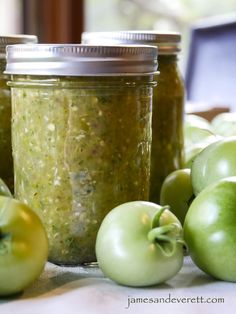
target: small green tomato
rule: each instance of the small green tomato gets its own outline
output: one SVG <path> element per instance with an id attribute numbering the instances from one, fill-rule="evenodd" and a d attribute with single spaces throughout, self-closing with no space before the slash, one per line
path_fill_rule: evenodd
<path id="1" fill-rule="evenodd" d="M 194 197 L 193 192 L 190 173 L 190 169 L 179 169 L 169 174 L 164 181 L 161 189 L 160 200 L 160 205 L 169 205 L 172 212 L 180 221 L 183 225 L 186 214 L 191 203 Z"/>
<path id="2" fill-rule="evenodd" d="M 42 223 L 38 216 L 26 205 L 10 197 L 0 196 L 0 296 L 8 296 L 22 291 L 37 279 L 41 273 L 47 260 L 48 254 L 48 242 L 46 233 Z"/>

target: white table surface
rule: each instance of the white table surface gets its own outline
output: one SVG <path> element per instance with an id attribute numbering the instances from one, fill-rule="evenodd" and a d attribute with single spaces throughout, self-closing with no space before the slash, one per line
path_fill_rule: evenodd
<path id="1" fill-rule="evenodd" d="M 173 278 L 167 282 L 157 286 L 145 288 L 131 288 L 118 285 L 103 276 L 101 272 L 97 268 L 65 267 L 61 267 L 48 263 L 44 271 L 38 280 L 21 294 L 12 298 L 0 299 L 0 314 L 93 314 L 118 314 L 122 313 L 150 314 L 148 313 L 163 314 L 193 314 L 212 313 L 217 314 L 236 313 L 236 283 L 217 281 L 206 275 L 194 266 L 189 257 L 185 257 L 184 265 L 180 272 Z M 217 303 L 217 298 L 224 299 Z"/>

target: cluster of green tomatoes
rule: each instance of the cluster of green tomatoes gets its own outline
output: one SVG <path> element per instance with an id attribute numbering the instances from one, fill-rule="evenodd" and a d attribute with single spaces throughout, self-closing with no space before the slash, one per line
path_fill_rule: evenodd
<path id="1" fill-rule="evenodd" d="M 236 282 L 236 113 L 225 113 L 217 116 L 211 123 L 200 117 L 192 115 L 186 116 L 184 129 L 185 139 L 185 168 L 175 171 L 167 176 L 162 186 L 161 193 L 160 205 L 140 201 L 123 204 L 111 211 L 104 219 L 97 236 L 96 251 L 99 266 L 108 277 L 121 284 L 131 286 L 145 286 L 158 284 L 169 279 L 178 273 L 182 266 L 184 254 L 189 254 L 196 265 L 203 271 L 209 275 L 220 280 Z"/>

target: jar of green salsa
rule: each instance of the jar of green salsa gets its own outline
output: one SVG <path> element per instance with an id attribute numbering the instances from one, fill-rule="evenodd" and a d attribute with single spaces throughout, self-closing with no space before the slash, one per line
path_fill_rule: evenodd
<path id="1" fill-rule="evenodd" d="M 48 234 L 50 249 L 49 260 L 57 264 L 73 265 L 95 262 L 95 242 L 98 229 L 104 217 L 113 207 L 125 202 L 135 200 L 148 200 L 149 193 L 151 133 L 151 111 L 153 82 L 153 75 L 157 67 L 157 52 L 155 47 L 143 46 L 100 46 L 78 45 L 38 45 L 25 47 L 8 46 L 7 73 L 12 75 L 11 85 L 13 113 L 12 131 L 16 197 L 26 203 L 38 213 L 44 223 Z"/>
<path id="2" fill-rule="evenodd" d="M 12 36 L 0 36 L 0 178 L 2 178 L 11 190 L 13 193 L 13 163 L 12 159 L 11 136 L 11 104 L 10 89 L 7 85 L 7 81 L 9 80 L 9 76 L 3 73 L 5 69 L 6 63 L 6 52 L 5 52 L 7 44 L 30 43 L 37 42 L 37 37 L 28 35 L 14 35 Z"/>
<path id="3" fill-rule="evenodd" d="M 150 195 L 150 201 L 159 203 L 161 185 L 166 176 L 171 172 L 182 167 L 184 155 L 183 150 L 183 126 L 184 104 L 184 96 L 185 94 L 183 81 L 178 66 L 177 59 L 180 48 L 181 35 L 177 33 L 162 33 L 154 31 L 123 31 L 119 32 L 90 32 L 82 34 L 82 39 L 84 43 L 124 44 L 144 44 L 153 45 L 158 47 L 158 66 L 159 74 L 155 78 L 158 82 L 157 86 L 154 88 L 153 103 L 152 128 L 152 141 L 151 164 Z"/>
<path id="4" fill-rule="evenodd" d="M 157 203 L 160 201 L 160 189 L 165 178 L 169 173 L 182 167 L 184 159 L 184 150 L 183 127 L 185 91 L 183 80 L 180 73 L 177 62 L 177 58 L 179 50 L 180 36 L 181 35 L 172 33 L 166 34 L 156 33 L 156 43 L 159 50 L 159 66 L 158 87 L 154 89 L 153 104 L 152 131 L 153 136 L 152 141 L 151 164 L 150 195 L 150 200 Z"/>

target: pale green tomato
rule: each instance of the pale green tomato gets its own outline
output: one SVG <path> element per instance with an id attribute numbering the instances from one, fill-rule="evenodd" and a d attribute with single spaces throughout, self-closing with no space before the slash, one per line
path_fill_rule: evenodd
<path id="1" fill-rule="evenodd" d="M 215 133 L 221 135 L 225 137 L 232 136 L 236 136 L 236 112 L 232 112 L 230 113 L 222 113 L 216 116 L 212 121 L 212 126 Z"/>
<path id="2" fill-rule="evenodd" d="M 27 205 L 8 197 L 0 196 L 0 296 L 8 296 L 22 291 L 37 279 L 41 273 L 47 260 L 48 252 L 48 243 L 47 236 L 41 221 L 35 213 Z"/>
<path id="3" fill-rule="evenodd" d="M 213 128 L 210 122 L 204 118 L 200 116 L 193 114 L 186 114 L 184 120 L 184 127 L 195 127 L 208 130 L 212 132 L 213 132 Z"/>
<path id="4" fill-rule="evenodd" d="M 192 164 L 191 173 L 192 183 L 195 196 L 210 184 L 224 178 L 236 175 L 236 137 L 229 137 L 223 139 L 208 146 L 197 155 Z"/>
<path id="5" fill-rule="evenodd" d="M 185 150 L 190 149 L 194 144 L 194 146 L 198 144 L 203 144 L 207 145 L 219 139 L 214 132 L 214 130 L 210 122 L 207 120 L 199 116 L 192 114 L 187 114 L 186 116 L 185 114 L 184 127 L 184 136 Z"/>
<path id="6" fill-rule="evenodd" d="M 190 169 L 192 165 L 192 163 L 195 158 L 203 149 L 209 145 L 210 144 L 205 142 L 201 142 L 190 146 L 185 149 L 185 156 L 184 167 Z"/>
<path id="7" fill-rule="evenodd" d="M 217 136 L 207 129 L 198 128 L 198 127 L 191 126 L 184 129 L 184 133 L 185 149 L 190 147 L 191 146 L 196 144 L 197 143 L 204 143 L 209 144 L 218 140 L 219 139 Z"/>
<path id="8" fill-rule="evenodd" d="M 113 209 L 104 219 L 98 232 L 96 243 L 96 254 L 98 263 L 101 269 L 106 276 L 120 284 L 130 286 L 148 286 L 161 283 L 176 275 L 181 268 L 183 263 L 183 250 L 182 227 L 178 219 L 169 210 L 154 203 L 138 201 L 125 203 Z"/>

